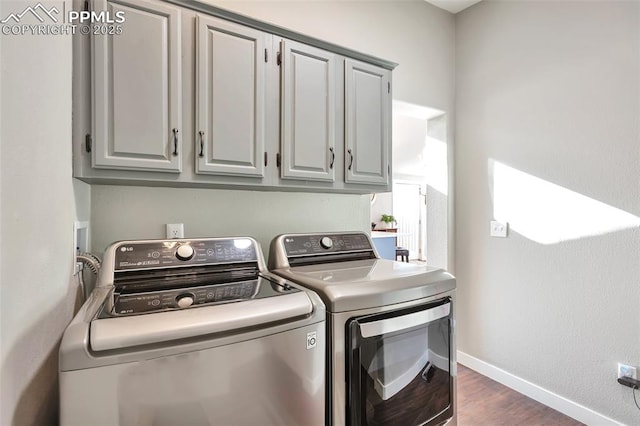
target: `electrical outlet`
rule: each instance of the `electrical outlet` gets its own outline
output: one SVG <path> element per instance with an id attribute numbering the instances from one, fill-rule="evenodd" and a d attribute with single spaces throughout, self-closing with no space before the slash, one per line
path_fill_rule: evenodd
<path id="1" fill-rule="evenodd" d="M 618 364 L 618 378 L 627 377 L 637 380 L 637 367 L 625 364 L 619 363 Z"/>
<path id="2" fill-rule="evenodd" d="M 89 222 L 87 221 L 75 221 L 74 224 L 74 247 L 76 251 L 85 252 L 89 252 L 89 232 L 88 234 Z"/>
<path id="3" fill-rule="evenodd" d="M 490 236 L 494 237 L 498 237 L 505 238 L 507 237 L 508 222 L 491 221 L 490 226 Z"/>
<path id="4" fill-rule="evenodd" d="M 166 224 L 166 238 L 171 239 L 185 238 L 184 237 L 184 226 L 181 222 L 176 224 Z"/>

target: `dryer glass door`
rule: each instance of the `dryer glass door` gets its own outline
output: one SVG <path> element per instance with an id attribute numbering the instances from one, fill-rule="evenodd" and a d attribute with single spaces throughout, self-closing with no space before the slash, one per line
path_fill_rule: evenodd
<path id="1" fill-rule="evenodd" d="M 429 304 L 398 311 L 382 313 L 353 319 L 347 323 L 349 351 L 347 357 L 348 384 L 347 423 L 351 425 L 385 425 L 394 424 L 410 426 L 440 423 L 453 416 L 452 400 L 453 382 L 450 370 L 451 348 L 451 301 L 449 297 Z"/>

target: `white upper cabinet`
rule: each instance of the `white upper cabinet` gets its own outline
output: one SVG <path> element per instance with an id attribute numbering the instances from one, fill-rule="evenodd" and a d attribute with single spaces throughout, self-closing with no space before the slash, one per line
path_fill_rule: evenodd
<path id="1" fill-rule="evenodd" d="M 335 177 L 336 133 L 336 54 L 288 40 L 282 40 L 281 45 L 281 135 L 282 143 L 281 147 L 282 159 L 281 177 L 285 179 L 299 179 L 334 182 Z"/>
<path id="2" fill-rule="evenodd" d="M 129 1 L 106 1 L 100 0 L 93 3 L 94 9 L 108 11 L 113 17 L 117 11 L 122 11 L 127 20 L 122 24 L 122 34 L 92 36 L 92 94 L 92 125 L 93 131 L 92 166 L 96 168 L 137 170 L 168 172 L 180 172 L 182 167 L 181 156 L 182 129 L 181 122 L 181 26 L 180 9 L 166 3 L 141 0 Z"/>
<path id="3" fill-rule="evenodd" d="M 199 0 L 90 0 L 95 16 L 126 18 L 121 23 L 95 27 L 114 30 L 114 34 L 74 37 L 74 91 L 73 161 L 75 177 L 90 183 L 136 184 L 161 186 L 260 189 L 321 192 L 365 193 L 390 191 L 391 135 L 391 71 L 396 64 L 228 11 Z"/>
<path id="4" fill-rule="evenodd" d="M 265 62 L 269 53 L 267 39 L 272 36 L 259 31 L 215 18 L 198 15 L 196 39 L 196 141 L 196 173 L 256 177 L 264 177 L 265 129 Z"/>
<path id="5" fill-rule="evenodd" d="M 387 185 L 389 181 L 390 133 L 391 96 L 390 91 L 390 71 L 373 65 L 350 59 L 345 59 L 345 182 L 350 183 L 356 183 L 378 185 Z"/>

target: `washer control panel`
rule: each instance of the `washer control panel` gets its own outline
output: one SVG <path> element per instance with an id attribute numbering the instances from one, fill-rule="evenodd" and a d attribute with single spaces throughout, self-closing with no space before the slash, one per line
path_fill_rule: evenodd
<path id="1" fill-rule="evenodd" d="M 289 235 L 284 237 L 284 247 L 288 257 L 322 254 L 327 253 L 341 253 L 359 251 L 357 252 L 373 250 L 366 234 L 351 233 L 349 234 L 329 234 L 307 235 Z"/>
<path id="2" fill-rule="evenodd" d="M 256 248 L 252 240 L 247 238 L 237 238 L 235 239 L 188 240 L 175 240 L 123 243 L 116 247 L 115 260 L 115 270 L 149 269 L 179 266 L 244 262 L 257 262 Z"/>

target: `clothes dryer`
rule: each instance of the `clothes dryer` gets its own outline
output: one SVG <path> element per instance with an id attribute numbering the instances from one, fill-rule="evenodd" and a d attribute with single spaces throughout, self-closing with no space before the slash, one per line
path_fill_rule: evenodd
<path id="1" fill-rule="evenodd" d="M 345 233 L 293 234 L 279 235 L 270 244 L 269 270 L 314 291 L 320 296 L 327 308 L 327 382 L 329 387 L 328 408 L 330 425 L 432 425 L 455 422 L 456 381 L 454 315 L 456 281 L 451 274 L 439 268 L 393 261 L 379 258 L 368 235 L 360 232 Z"/>

